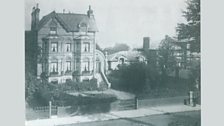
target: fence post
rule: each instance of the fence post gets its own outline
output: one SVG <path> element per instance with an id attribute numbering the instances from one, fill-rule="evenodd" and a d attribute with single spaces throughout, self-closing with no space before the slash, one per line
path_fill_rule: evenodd
<path id="1" fill-rule="evenodd" d="M 138 109 L 138 99 L 136 95 L 135 100 L 135 109 Z"/>
<path id="2" fill-rule="evenodd" d="M 189 92 L 190 105 L 191 106 L 193 107 L 194 105 L 194 101 L 195 103 L 194 98 L 194 92 L 192 91 Z"/>
<path id="3" fill-rule="evenodd" d="M 51 118 L 51 109 L 52 105 L 51 101 L 49 101 L 49 118 Z"/>

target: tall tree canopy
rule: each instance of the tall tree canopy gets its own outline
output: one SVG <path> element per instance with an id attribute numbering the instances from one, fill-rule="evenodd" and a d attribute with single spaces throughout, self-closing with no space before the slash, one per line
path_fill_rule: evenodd
<path id="1" fill-rule="evenodd" d="M 188 0 L 187 3 L 187 7 L 185 11 L 183 11 L 183 15 L 185 18 L 187 22 L 186 23 L 182 23 L 178 24 L 176 31 L 177 31 L 178 38 L 179 40 L 184 39 L 189 39 L 190 41 L 190 46 L 191 52 L 200 52 L 200 0 Z"/>
<path id="2" fill-rule="evenodd" d="M 160 42 L 158 56 L 159 54 L 159 64 L 163 75 L 164 75 L 168 74 L 166 72 L 167 70 L 171 70 L 175 68 L 176 62 L 176 61 L 173 50 L 174 50 L 174 48 L 173 39 L 166 35 L 165 39 L 164 39 Z"/>

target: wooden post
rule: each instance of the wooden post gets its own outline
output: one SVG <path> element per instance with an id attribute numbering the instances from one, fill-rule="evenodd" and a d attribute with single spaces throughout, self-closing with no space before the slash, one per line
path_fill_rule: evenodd
<path id="1" fill-rule="evenodd" d="M 135 100 L 135 109 L 138 109 L 138 99 L 136 95 Z"/>
<path id="2" fill-rule="evenodd" d="M 51 109 L 52 105 L 51 101 L 49 101 L 49 118 L 51 118 Z"/>
<path id="3" fill-rule="evenodd" d="M 194 95 L 192 90 L 191 92 L 190 90 L 189 94 L 190 104 L 190 106 L 194 106 L 194 96 L 192 95 Z"/>

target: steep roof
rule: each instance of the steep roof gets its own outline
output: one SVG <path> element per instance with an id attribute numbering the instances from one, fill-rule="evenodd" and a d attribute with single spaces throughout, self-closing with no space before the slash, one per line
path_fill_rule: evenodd
<path id="1" fill-rule="evenodd" d="M 88 17 L 87 15 L 83 14 L 67 13 L 57 13 L 54 11 L 49 14 L 43 17 L 40 21 L 38 25 L 38 30 L 42 28 L 51 18 L 56 18 L 58 21 L 64 28 L 67 32 L 78 32 L 79 30 L 79 25 L 83 23 L 87 24 L 88 28 L 88 31 L 91 32 L 96 32 L 98 31 L 94 17 Z"/>

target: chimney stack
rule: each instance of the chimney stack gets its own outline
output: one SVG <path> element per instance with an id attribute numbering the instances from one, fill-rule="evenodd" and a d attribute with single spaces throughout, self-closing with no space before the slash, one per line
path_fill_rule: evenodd
<path id="1" fill-rule="evenodd" d="M 90 18 L 94 16 L 93 13 L 93 9 L 92 11 L 90 4 L 89 6 L 89 10 L 87 12 L 87 16 Z"/>
<path id="2" fill-rule="evenodd" d="M 36 7 L 36 9 L 34 6 L 31 14 L 31 19 L 32 17 L 31 22 L 31 30 L 37 30 L 37 27 L 39 23 L 39 16 L 40 8 L 39 10 L 39 5 L 37 2 Z"/>
<path id="3" fill-rule="evenodd" d="M 150 37 L 144 37 L 143 40 L 143 50 L 146 51 L 150 49 Z"/>

